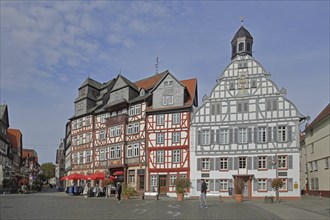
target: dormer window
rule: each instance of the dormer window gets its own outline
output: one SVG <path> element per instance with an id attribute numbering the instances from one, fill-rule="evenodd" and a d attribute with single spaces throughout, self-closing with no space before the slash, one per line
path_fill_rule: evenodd
<path id="1" fill-rule="evenodd" d="M 145 90 L 143 89 L 141 89 L 140 94 L 140 96 L 145 96 Z"/>
<path id="2" fill-rule="evenodd" d="M 169 105 L 173 105 L 173 95 L 169 95 L 167 96 L 163 96 L 163 104 L 164 106 Z"/>
<path id="3" fill-rule="evenodd" d="M 246 50 L 251 52 L 251 44 L 248 42 L 246 46 Z"/>

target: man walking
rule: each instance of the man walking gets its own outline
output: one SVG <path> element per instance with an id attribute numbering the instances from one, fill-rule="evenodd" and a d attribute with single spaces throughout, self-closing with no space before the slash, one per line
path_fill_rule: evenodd
<path id="1" fill-rule="evenodd" d="M 121 199 L 122 187 L 120 182 L 118 182 L 117 185 L 116 192 L 117 190 L 117 195 L 118 203 L 120 203 Z"/>
<path id="2" fill-rule="evenodd" d="M 207 186 L 207 185 L 204 179 L 202 179 L 201 182 L 201 192 L 199 200 L 200 200 L 200 207 L 203 208 L 201 207 L 207 208 L 206 196 Z"/>

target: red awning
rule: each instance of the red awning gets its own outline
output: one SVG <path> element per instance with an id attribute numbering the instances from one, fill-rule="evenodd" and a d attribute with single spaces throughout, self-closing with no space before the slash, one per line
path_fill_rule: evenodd
<path id="1" fill-rule="evenodd" d="M 122 175 L 123 173 L 123 171 L 117 171 L 112 174 L 114 175 Z"/>

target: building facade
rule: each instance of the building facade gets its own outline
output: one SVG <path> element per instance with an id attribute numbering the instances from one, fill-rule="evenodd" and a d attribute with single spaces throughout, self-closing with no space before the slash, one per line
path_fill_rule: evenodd
<path id="1" fill-rule="evenodd" d="M 2 190 L 3 186 L 3 182 L 4 178 L 9 180 L 10 176 L 11 162 L 9 158 L 8 157 L 10 143 L 7 134 L 9 126 L 9 122 L 8 109 L 7 105 L 0 105 L 0 190 Z"/>
<path id="2" fill-rule="evenodd" d="M 58 187 L 64 187 L 63 181 L 59 180 L 64 176 L 65 172 L 65 162 L 64 145 L 65 147 L 64 139 L 61 139 L 60 142 L 59 147 L 56 152 L 55 167 L 55 185 Z"/>
<path id="3" fill-rule="evenodd" d="M 234 183 L 239 179 L 243 179 L 245 184 L 244 199 L 262 198 L 266 196 L 276 195 L 270 184 L 274 178 L 281 178 L 285 185 L 279 190 L 281 198 L 300 198 L 299 171 L 299 124 L 303 117 L 292 102 L 286 98 L 286 89 L 281 89 L 270 79 L 270 75 L 266 70 L 252 55 L 253 37 L 242 25 L 231 41 L 232 51 L 231 62 L 225 69 L 218 79 L 209 96 L 203 96 L 203 104 L 195 111 L 191 120 L 190 138 L 191 166 L 191 172 L 190 176 L 192 181 L 191 196 L 198 196 L 200 192 L 200 180 L 204 178 L 208 185 L 208 195 L 227 197 L 233 196 Z"/>
<path id="4" fill-rule="evenodd" d="M 148 110 L 153 102 L 153 95 L 157 93 L 153 89 L 165 76 L 172 75 L 166 71 L 133 83 L 121 75 L 102 84 L 90 78 L 86 79 L 78 91 L 78 96 L 75 101 L 75 115 L 69 119 L 66 130 L 66 145 L 65 149 L 67 174 L 78 173 L 86 175 L 97 173 L 103 173 L 107 176 L 114 176 L 116 181 L 127 183 L 134 187 L 139 192 L 147 191 L 147 166 L 148 164 L 146 136 L 147 133 L 146 120 Z M 182 93 L 182 97 L 186 98 L 187 93 Z M 186 131 L 186 137 L 190 133 Z M 184 103 L 182 101 L 181 108 Z"/>
<path id="5" fill-rule="evenodd" d="M 328 104 L 314 120 L 310 124 L 306 126 L 303 137 L 301 140 L 301 180 L 302 192 L 305 194 L 330 197 L 330 174 L 329 170 L 330 154 L 330 148 L 329 150 L 330 142 L 330 104 Z"/>

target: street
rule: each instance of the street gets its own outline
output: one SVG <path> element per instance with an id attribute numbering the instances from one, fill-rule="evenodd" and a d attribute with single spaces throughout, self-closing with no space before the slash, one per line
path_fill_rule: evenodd
<path id="1" fill-rule="evenodd" d="M 208 208 L 199 208 L 199 201 L 195 199 L 188 199 L 182 202 L 176 201 L 176 198 L 161 198 L 158 200 L 145 199 L 147 200 L 136 199 L 124 200 L 119 204 L 115 198 L 85 198 L 82 196 L 70 196 L 62 192 L 52 192 L 50 193 L 20 194 L 10 194 L 0 195 L 1 210 L 0 217 L 1 220 L 10 219 L 61 219 L 65 220 L 74 219 L 329 219 L 329 199 L 325 198 L 321 200 L 314 197 L 307 197 L 300 200 L 292 201 L 283 201 L 279 204 L 267 204 L 260 200 L 256 201 L 245 201 L 242 203 L 237 203 L 232 199 L 228 199 L 221 202 L 217 199 L 213 198 L 208 198 Z"/>

